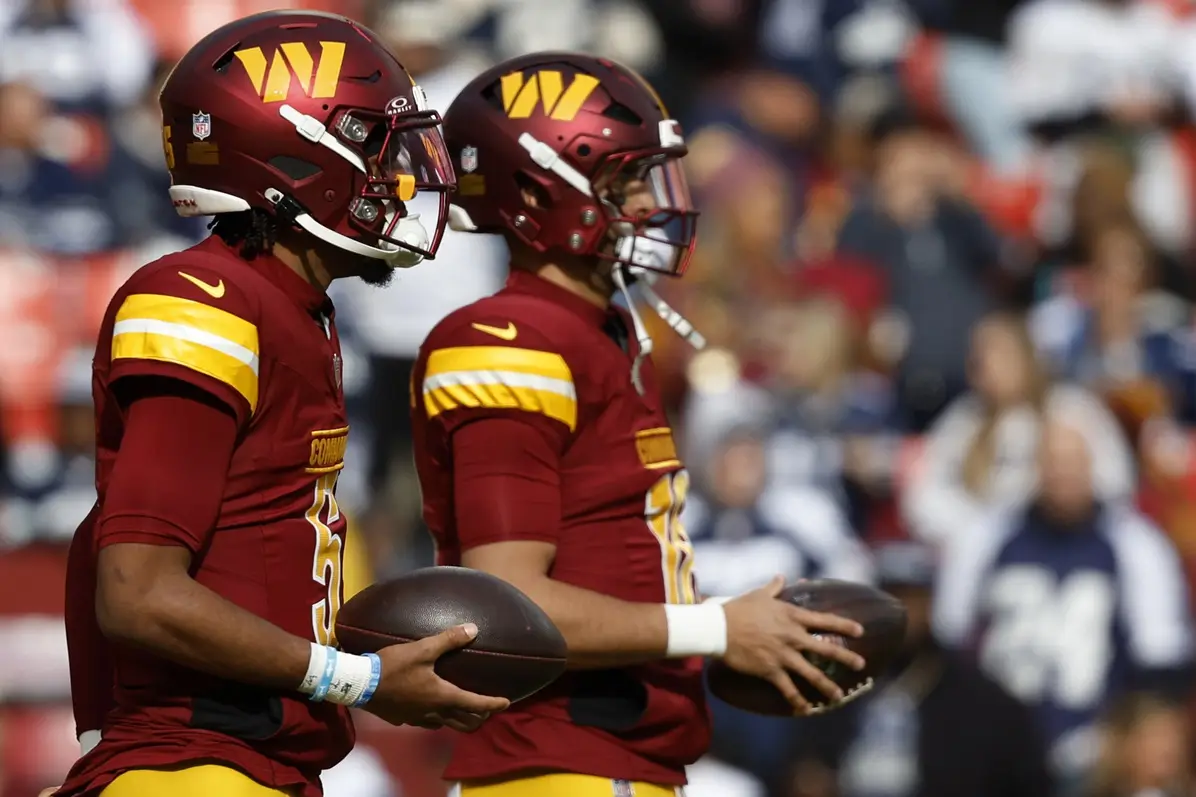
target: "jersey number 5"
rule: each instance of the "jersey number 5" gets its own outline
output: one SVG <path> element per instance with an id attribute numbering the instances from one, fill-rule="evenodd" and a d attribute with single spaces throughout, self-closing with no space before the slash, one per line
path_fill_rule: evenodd
<path id="1" fill-rule="evenodd" d="M 680 519 L 689 486 L 689 477 L 687 471 L 679 470 L 661 477 L 648 491 L 645 503 L 645 519 L 661 550 L 661 565 L 665 588 L 665 599 L 668 604 L 690 604 L 698 602 L 694 571 L 694 550 Z"/>
<path id="2" fill-rule="evenodd" d="M 313 503 L 304 516 L 315 531 L 316 541 L 313 562 L 312 578 L 326 590 L 326 596 L 311 606 L 313 632 L 315 641 L 322 645 L 335 645 L 335 621 L 342 602 L 343 540 L 330 527 L 340 519 L 339 507 L 335 497 L 335 489 L 339 472 L 332 472 L 319 476 L 315 485 Z"/>

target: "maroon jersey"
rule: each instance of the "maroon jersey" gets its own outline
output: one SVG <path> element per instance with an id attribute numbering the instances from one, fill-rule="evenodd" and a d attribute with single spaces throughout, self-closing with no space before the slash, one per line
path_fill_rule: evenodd
<path id="1" fill-rule="evenodd" d="M 102 514 L 108 480 L 121 446 L 124 411 L 112 391 L 126 377 L 159 375 L 185 381 L 223 400 L 235 412 L 240 427 L 215 530 L 203 541 L 181 532 L 176 542 L 193 550 L 193 578 L 228 600 L 298 636 L 324 644 L 333 643 L 334 616 L 342 601 L 342 556 L 345 526 L 334 495 L 348 434 L 342 391 L 339 345 L 327 297 L 270 256 L 247 263 L 216 238 L 143 267 L 118 291 L 106 313 L 95 354 L 93 388 L 97 425 L 97 507 L 77 532 L 94 550 L 121 541 L 146 541 L 131 533 L 109 533 L 96 521 Z M 196 672 L 135 649 L 114 645 L 110 651 L 114 675 L 113 707 L 106 713 L 100 745 L 77 763 L 59 794 L 94 795 L 123 770 L 177 767 L 193 761 L 217 761 L 239 769 L 267 786 L 320 795 L 318 772 L 337 763 L 351 749 L 355 735 L 347 709 L 330 703 L 314 703 L 297 693 L 276 693 Z M 97 636 L 76 622 L 71 646 L 93 644 Z"/>
<path id="2" fill-rule="evenodd" d="M 622 311 L 605 311 L 533 275 L 514 271 L 505 290 L 451 314 L 433 330 L 421 350 L 413 376 L 413 418 L 417 466 L 424 497 L 424 517 L 436 540 L 440 565 L 459 564 L 462 550 L 503 539 L 540 539 L 556 543 L 551 578 L 634 603 L 696 603 L 692 548 L 679 519 L 689 485 L 664 414 L 650 360 L 643 363 L 643 396 L 632 385 L 631 370 L 637 346 Z M 710 734 L 699 658 L 661 661 L 619 670 L 570 672 L 548 688 L 491 719 L 474 734 L 460 736 L 445 777 L 455 780 L 500 777 L 533 770 L 565 771 L 611 778 L 680 785 L 685 782 L 684 768 L 707 750 Z M 459 516 L 466 501 L 455 493 L 452 436 L 463 428 L 480 429 L 493 419 L 531 424 L 551 443 L 553 464 L 559 475 L 560 513 L 548 527 L 492 536 L 493 518 Z M 528 473 L 543 464 L 528 462 Z"/>

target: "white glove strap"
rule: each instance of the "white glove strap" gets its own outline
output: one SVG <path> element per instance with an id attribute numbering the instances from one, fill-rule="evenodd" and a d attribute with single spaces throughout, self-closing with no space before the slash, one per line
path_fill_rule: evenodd
<path id="1" fill-rule="evenodd" d="M 723 656 L 727 646 L 727 624 L 723 606 L 718 602 L 709 601 L 695 605 L 664 604 L 668 629 L 667 658 L 684 658 L 694 656 Z"/>

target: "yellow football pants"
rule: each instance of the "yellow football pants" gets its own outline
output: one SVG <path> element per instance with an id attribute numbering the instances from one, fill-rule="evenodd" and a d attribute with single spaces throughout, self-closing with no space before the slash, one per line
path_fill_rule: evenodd
<path id="1" fill-rule="evenodd" d="M 594 776 L 566 773 L 553 773 L 533 777 L 480 784 L 460 783 L 455 785 L 450 792 L 450 797 L 684 797 L 684 788 L 637 782 L 626 784 L 620 789 L 617 781 Z"/>
<path id="2" fill-rule="evenodd" d="M 181 769 L 164 771 L 154 770 L 131 770 L 120 775 L 101 793 L 102 797 L 289 797 L 289 793 L 264 786 L 237 770 L 217 765 L 203 765 Z"/>

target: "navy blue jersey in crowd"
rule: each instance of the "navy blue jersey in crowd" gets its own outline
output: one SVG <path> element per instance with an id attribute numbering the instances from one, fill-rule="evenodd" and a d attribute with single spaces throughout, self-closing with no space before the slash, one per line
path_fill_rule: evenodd
<path id="1" fill-rule="evenodd" d="M 1113 697 L 1130 689 L 1174 686 L 1191 663 L 1193 650 L 1186 585 L 1177 554 L 1166 536 L 1128 506 L 1096 509 L 1085 522 L 1063 526 L 1033 508 L 997 517 L 990 526 L 962 533 L 945 553 L 935 607 L 935 632 L 944 643 L 972 650 L 985 670 L 1014 695 L 1035 709 L 1040 726 L 1052 747 L 1053 763 L 1062 775 L 1085 767 L 1094 748 L 1089 741 L 1092 724 Z"/>
<path id="2" fill-rule="evenodd" d="M 719 507 L 694 494 L 689 497 L 682 518 L 695 551 L 699 589 L 706 595 L 723 596 L 737 595 L 761 587 L 774 575 L 782 574 L 792 581 L 799 578 L 826 577 L 865 582 L 872 580 L 872 567 L 868 553 L 853 532 L 836 502 L 822 491 L 807 488 L 767 490 L 752 508 L 734 509 Z"/>

